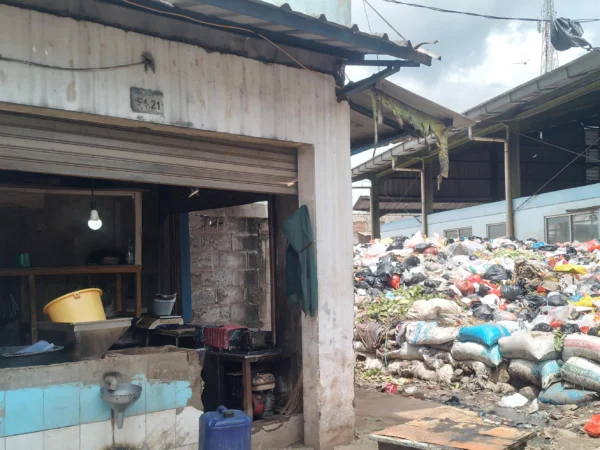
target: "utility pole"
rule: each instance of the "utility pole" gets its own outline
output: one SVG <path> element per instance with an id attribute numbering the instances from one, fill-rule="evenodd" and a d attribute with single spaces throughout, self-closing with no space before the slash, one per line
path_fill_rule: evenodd
<path id="1" fill-rule="evenodd" d="M 538 30 L 542 35 L 542 44 L 541 65 L 540 74 L 542 75 L 557 68 L 559 64 L 558 59 L 558 55 L 551 42 L 551 28 L 552 22 L 556 17 L 556 12 L 554 8 L 554 0 L 544 0 L 541 12 L 541 18 L 547 22 L 538 22 Z"/>

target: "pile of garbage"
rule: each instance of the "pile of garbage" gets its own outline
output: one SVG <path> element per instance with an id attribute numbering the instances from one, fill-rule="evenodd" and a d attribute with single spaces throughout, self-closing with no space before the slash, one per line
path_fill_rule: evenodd
<path id="1" fill-rule="evenodd" d="M 537 411 L 539 404 L 562 405 L 582 405 L 600 399 L 600 244 L 597 240 L 551 245 L 535 240 L 469 238 L 456 241 L 435 236 L 427 238 L 418 233 L 412 237 L 380 240 L 355 247 L 355 322 L 354 347 L 357 358 L 357 374 L 360 379 L 388 383 L 388 389 L 404 384 L 406 379 L 416 379 L 460 389 L 493 389 L 502 396 L 500 406 Z"/>

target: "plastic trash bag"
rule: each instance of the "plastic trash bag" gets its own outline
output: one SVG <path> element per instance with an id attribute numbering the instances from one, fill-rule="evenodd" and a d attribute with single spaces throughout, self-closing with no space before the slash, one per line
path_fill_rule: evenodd
<path id="1" fill-rule="evenodd" d="M 404 342 L 399 349 L 385 352 L 377 351 L 377 357 L 382 361 L 386 359 L 389 360 L 423 360 L 423 354 L 422 352 L 426 347 L 410 344 Z"/>
<path id="2" fill-rule="evenodd" d="M 553 252 L 557 250 L 558 248 L 558 246 L 554 245 L 543 245 L 535 248 L 536 251 L 543 252 Z"/>
<path id="3" fill-rule="evenodd" d="M 528 399 L 519 393 L 515 393 L 515 394 L 508 396 L 503 397 L 498 404 L 501 407 L 513 408 L 513 409 L 522 407 L 526 405 L 529 401 Z"/>
<path id="4" fill-rule="evenodd" d="M 494 322 L 505 321 L 517 321 L 518 319 L 517 315 L 514 313 L 498 309 L 493 311 L 492 319 Z"/>
<path id="5" fill-rule="evenodd" d="M 600 436 L 600 415 L 593 415 L 584 427 L 584 430 L 588 435 L 589 436 L 593 438 L 599 438 Z"/>
<path id="6" fill-rule="evenodd" d="M 521 285 L 515 284 L 505 284 L 501 286 L 501 297 L 507 300 L 512 301 L 517 300 L 518 297 L 524 294 L 524 291 Z"/>
<path id="7" fill-rule="evenodd" d="M 376 280 L 376 277 L 370 276 L 368 276 L 364 278 L 364 282 L 368 284 L 369 286 L 373 286 Z"/>
<path id="8" fill-rule="evenodd" d="M 413 248 L 418 244 L 424 243 L 424 240 L 422 235 L 420 231 L 419 231 L 409 239 L 404 242 L 404 248 Z"/>
<path id="9" fill-rule="evenodd" d="M 577 324 L 569 323 L 565 323 L 567 324 L 563 324 L 560 328 L 560 332 L 566 335 L 582 333 L 578 325 Z"/>
<path id="10" fill-rule="evenodd" d="M 519 333 L 499 339 L 498 343 L 500 347 L 500 351 L 504 358 L 511 360 L 514 359 L 524 359 L 534 361 L 556 360 L 560 358 L 560 352 L 556 351 L 554 343 L 554 335 L 549 333 L 537 332 L 528 332 L 526 333 Z"/>
<path id="11" fill-rule="evenodd" d="M 465 342 L 455 341 L 451 351 L 451 354 L 454 359 L 458 361 L 479 361 L 489 367 L 497 367 L 502 361 L 502 356 L 497 345 L 489 347 L 473 342 Z"/>
<path id="12" fill-rule="evenodd" d="M 600 337 L 600 328 L 596 327 L 593 327 L 588 330 L 587 335 L 596 337 Z"/>
<path id="13" fill-rule="evenodd" d="M 365 267 L 355 272 L 355 277 L 358 278 L 364 278 L 369 277 L 373 275 L 373 273 L 371 269 L 367 267 Z"/>
<path id="14" fill-rule="evenodd" d="M 414 246 L 414 251 L 418 253 L 422 253 L 427 249 L 433 247 L 434 247 L 434 245 L 430 243 L 419 243 Z"/>
<path id="15" fill-rule="evenodd" d="M 564 383 L 556 383 L 540 393 L 537 399 L 542 403 L 554 405 L 566 405 L 573 404 L 581 406 L 593 401 L 597 400 L 599 396 L 596 392 L 586 390 L 565 388 Z"/>
<path id="16" fill-rule="evenodd" d="M 406 286 L 412 286 L 424 281 L 427 279 L 426 275 L 420 272 L 405 272 L 404 278 L 404 282 Z"/>
<path id="17" fill-rule="evenodd" d="M 583 38 L 584 30 L 580 23 L 574 20 L 563 18 L 557 18 L 552 21 L 550 32 L 552 46 L 558 51 L 564 51 L 574 47 L 579 47 L 587 49 L 588 51 L 592 49 L 592 45 L 587 40 Z"/>
<path id="18" fill-rule="evenodd" d="M 389 246 L 386 251 L 396 250 L 400 250 L 404 248 L 404 242 L 409 238 L 402 236 L 394 239 L 394 241 Z"/>
<path id="19" fill-rule="evenodd" d="M 424 281 L 424 285 L 426 288 L 430 288 L 434 289 L 438 288 L 441 284 L 442 282 L 438 280 L 436 280 L 428 279 Z"/>
<path id="20" fill-rule="evenodd" d="M 394 273 L 394 264 L 393 266 L 394 259 L 393 255 L 389 254 L 381 258 L 381 259 L 377 267 L 376 276 L 380 278 L 385 278 L 389 279 Z"/>
<path id="21" fill-rule="evenodd" d="M 489 305 L 485 305 L 478 301 L 471 303 L 471 308 L 474 316 L 482 320 L 488 321 L 491 320 L 493 314 L 493 310 Z"/>
<path id="22" fill-rule="evenodd" d="M 475 342 L 489 347 L 494 345 L 498 342 L 500 338 L 510 336 L 510 333 L 501 325 L 489 323 L 489 324 L 478 325 L 474 326 L 461 328 L 457 340 L 464 342 Z"/>
<path id="23" fill-rule="evenodd" d="M 420 258 L 414 255 L 412 255 L 408 257 L 403 261 L 404 264 L 408 269 L 419 266 L 421 263 Z"/>
<path id="24" fill-rule="evenodd" d="M 547 332 L 554 332 L 554 329 L 547 323 L 538 323 L 533 327 L 532 331 Z"/>
<path id="25" fill-rule="evenodd" d="M 564 363 L 562 370 L 562 379 L 580 387 L 598 392 L 600 392 L 600 364 L 580 357 L 571 357 Z"/>
<path id="26" fill-rule="evenodd" d="M 550 306 L 554 306 L 556 307 L 561 306 L 565 306 L 569 304 L 567 297 L 566 297 L 560 293 L 556 292 L 550 292 L 548 295 L 547 300 L 547 304 Z"/>
<path id="27" fill-rule="evenodd" d="M 563 358 L 567 360 L 573 357 L 579 357 L 588 359 L 593 361 L 600 362 L 600 337 L 587 335 L 570 335 L 565 337 L 563 344 Z"/>
<path id="28" fill-rule="evenodd" d="M 484 279 L 494 282 L 500 282 L 506 280 L 510 278 L 508 272 L 504 268 L 504 267 L 498 264 L 493 264 L 495 265 L 490 266 L 487 270 L 483 276 Z"/>

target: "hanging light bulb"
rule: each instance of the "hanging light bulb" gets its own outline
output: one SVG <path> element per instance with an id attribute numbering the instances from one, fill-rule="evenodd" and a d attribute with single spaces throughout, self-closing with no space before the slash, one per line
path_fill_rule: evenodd
<path id="1" fill-rule="evenodd" d="M 99 216 L 98 212 L 96 208 L 96 202 L 94 196 L 93 182 L 92 184 L 92 198 L 90 208 L 91 209 L 90 213 L 90 217 L 88 223 L 89 228 L 95 231 L 100 229 L 102 225 L 102 222 Z"/>

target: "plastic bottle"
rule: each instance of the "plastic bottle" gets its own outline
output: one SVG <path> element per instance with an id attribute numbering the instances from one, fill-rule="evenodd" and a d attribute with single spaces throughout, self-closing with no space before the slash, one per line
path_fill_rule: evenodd
<path id="1" fill-rule="evenodd" d="M 132 240 L 130 238 L 128 241 L 128 247 L 126 257 L 126 264 L 131 265 L 133 265 L 135 261 L 134 245 Z"/>

